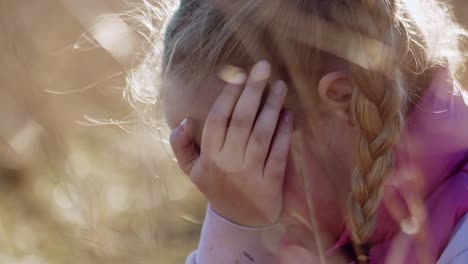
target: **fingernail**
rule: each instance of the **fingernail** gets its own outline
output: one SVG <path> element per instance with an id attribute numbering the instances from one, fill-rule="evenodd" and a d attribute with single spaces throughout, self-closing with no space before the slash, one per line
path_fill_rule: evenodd
<path id="1" fill-rule="evenodd" d="M 219 69 L 218 73 L 218 77 L 228 83 L 237 84 L 241 84 L 245 81 L 247 77 L 243 69 L 239 67 L 237 67 L 233 65 L 225 65 Z"/>
<path id="2" fill-rule="evenodd" d="M 252 72 L 252 78 L 258 81 L 264 80 L 268 79 L 271 69 L 270 65 L 267 61 L 263 60 L 254 65 Z"/>
<path id="3" fill-rule="evenodd" d="M 182 133 L 183 132 L 185 131 L 187 122 L 187 118 L 186 118 L 180 123 L 179 127 L 179 129 Z"/>
<path id="4" fill-rule="evenodd" d="M 239 73 L 237 74 L 228 81 L 227 82 L 234 84 L 242 84 L 246 81 L 247 77 L 246 74 L 242 73 Z"/>
<path id="5" fill-rule="evenodd" d="M 280 80 L 280 81 L 275 82 L 273 89 L 273 93 L 277 95 L 282 95 L 284 92 L 286 88 L 286 86 L 285 82 Z"/>

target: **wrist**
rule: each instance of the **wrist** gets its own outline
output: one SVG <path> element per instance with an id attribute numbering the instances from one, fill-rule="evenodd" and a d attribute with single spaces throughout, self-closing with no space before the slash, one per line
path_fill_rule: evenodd
<path id="1" fill-rule="evenodd" d="M 223 219 L 228 222 L 239 227 L 245 228 L 258 229 L 269 228 L 274 226 L 277 222 L 279 215 L 276 217 L 268 219 L 267 217 L 259 217 L 248 213 L 230 212 L 227 210 L 223 210 L 222 208 L 218 208 L 215 204 L 211 203 L 208 206 L 208 210 L 211 210 L 213 214 L 214 214 L 218 217 Z"/>

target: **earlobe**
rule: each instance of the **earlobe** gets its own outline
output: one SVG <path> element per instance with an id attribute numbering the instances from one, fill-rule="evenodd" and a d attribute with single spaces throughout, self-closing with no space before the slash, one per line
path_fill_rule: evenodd
<path id="1" fill-rule="evenodd" d="M 318 92 L 320 99 L 321 103 L 327 111 L 343 113 L 349 116 L 349 111 L 351 104 L 351 100 L 354 89 L 354 86 L 352 81 L 347 73 L 343 71 L 336 71 L 328 73 L 321 78 L 318 85 Z"/>

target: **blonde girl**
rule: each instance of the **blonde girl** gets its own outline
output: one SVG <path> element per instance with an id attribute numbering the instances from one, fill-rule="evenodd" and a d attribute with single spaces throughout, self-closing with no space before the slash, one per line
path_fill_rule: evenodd
<path id="1" fill-rule="evenodd" d="M 181 168 L 205 196 L 209 203 L 198 249 L 188 257 L 187 263 L 433 263 L 468 263 L 468 219 L 468 118 L 466 93 L 454 82 L 463 62 L 460 46 L 463 31 L 452 20 L 445 6 L 433 0 L 182 0 L 166 28 L 162 61 L 157 60 L 158 50 L 149 53 L 142 70 L 162 68 L 162 101 L 166 118 L 172 130 L 170 141 Z M 157 73 L 142 71 L 140 76 Z"/>

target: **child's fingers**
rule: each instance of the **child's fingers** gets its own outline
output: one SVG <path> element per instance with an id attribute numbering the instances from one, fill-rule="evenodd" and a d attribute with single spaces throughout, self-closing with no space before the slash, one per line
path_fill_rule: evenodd
<path id="1" fill-rule="evenodd" d="M 219 96 L 216 100 L 207 116 L 202 134 L 201 147 L 201 151 L 206 151 L 212 153 L 218 152 L 222 148 L 226 135 L 228 123 L 237 102 L 242 91 L 246 76 L 245 74 L 241 73 L 235 77 L 235 82 L 227 84 Z"/>
<path id="2" fill-rule="evenodd" d="M 225 142 L 223 148 L 233 153 L 241 152 L 243 155 L 250 135 L 251 131 L 259 106 L 271 69 L 267 61 L 260 61 L 254 66 L 248 79 L 246 86 L 241 95 L 236 105 L 231 118 Z"/>
<path id="3" fill-rule="evenodd" d="M 246 160 L 264 165 L 271 143 L 272 138 L 277 125 L 282 106 L 286 96 L 286 84 L 282 81 L 276 81 L 273 85 L 263 108 L 255 124 L 247 145 L 246 154 Z"/>
<path id="4" fill-rule="evenodd" d="M 289 149 L 293 126 L 293 116 L 291 112 L 287 111 L 282 113 L 280 119 L 278 129 L 274 137 L 273 141 L 265 166 L 264 171 L 264 175 L 278 179 L 279 183 L 283 181 L 283 175 L 284 177 L 287 162 L 287 158 Z"/>
<path id="5" fill-rule="evenodd" d="M 199 155 L 197 147 L 195 145 L 193 138 L 193 127 L 192 120 L 186 117 L 180 126 L 172 131 L 170 137 L 170 143 L 179 165 L 183 172 L 189 175 L 194 163 L 198 159 Z"/>

